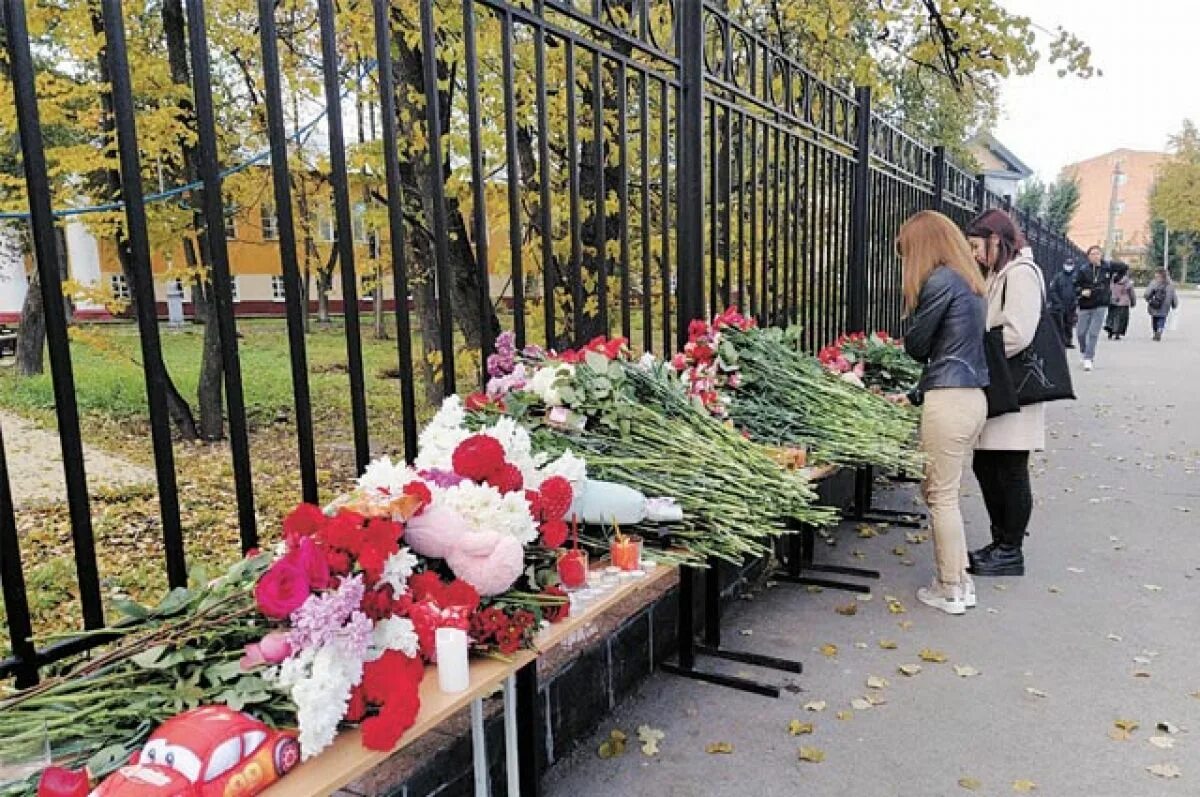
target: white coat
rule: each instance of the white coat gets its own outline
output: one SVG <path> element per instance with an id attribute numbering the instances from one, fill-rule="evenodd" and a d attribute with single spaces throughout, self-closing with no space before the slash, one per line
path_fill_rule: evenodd
<path id="1" fill-rule="evenodd" d="M 987 295 L 987 329 L 1003 326 L 1003 337 L 1006 357 L 1013 357 L 1031 344 L 1036 333 L 1045 296 L 1042 272 L 1033 259 L 1030 249 L 1023 249 L 1020 255 L 999 271 L 989 275 L 986 281 Z M 987 420 L 975 448 L 986 450 L 1029 451 L 1045 449 L 1045 420 L 1044 403 L 1023 406 L 1019 412 L 1005 414 Z"/>

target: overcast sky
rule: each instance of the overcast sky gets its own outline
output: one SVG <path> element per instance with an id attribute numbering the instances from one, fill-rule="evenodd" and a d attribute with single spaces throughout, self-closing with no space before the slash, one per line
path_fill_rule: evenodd
<path id="1" fill-rule="evenodd" d="M 1168 136 L 1178 130 L 1185 117 L 1200 122 L 1200 2 L 1186 0 L 1000 0 L 1006 9 L 1030 17 L 1035 23 L 1052 31 L 1059 23 L 1078 35 L 1092 48 L 1094 62 L 1105 74 L 1085 81 L 1074 78 L 1058 78 L 1055 70 L 1044 63 L 1033 76 L 1010 79 L 1004 86 L 1002 116 L 995 131 L 998 139 L 1045 179 L 1054 179 L 1062 166 L 1119 148 L 1165 150 Z"/>

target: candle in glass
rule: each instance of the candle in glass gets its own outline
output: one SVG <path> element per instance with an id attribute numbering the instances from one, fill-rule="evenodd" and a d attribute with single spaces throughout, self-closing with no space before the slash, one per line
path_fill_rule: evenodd
<path id="1" fill-rule="evenodd" d="M 642 538 L 636 535 L 624 535 L 619 533 L 611 541 L 610 556 L 613 565 L 626 572 L 640 569 Z"/>

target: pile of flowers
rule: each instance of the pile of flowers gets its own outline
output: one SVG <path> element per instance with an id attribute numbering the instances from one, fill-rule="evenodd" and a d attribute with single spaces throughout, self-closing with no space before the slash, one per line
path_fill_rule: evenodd
<path id="1" fill-rule="evenodd" d="M 818 359 L 826 369 L 854 384 L 879 392 L 889 393 L 906 391 L 915 386 L 920 377 L 921 366 L 905 353 L 901 342 L 891 337 L 885 331 L 877 331 L 869 335 L 859 332 L 843 335 L 818 353 Z"/>
<path id="2" fill-rule="evenodd" d="M 729 396 L 725 389 L 735 390 L 739 385 L 741 378 L 738 366 L 736 349 L 723 340 L 723 330 L 730 328 L 744 331 L 755 327 L 755 321 L 740 314 L 735 307 L 730 307 L 710 322 L 698 319 L 689 324 L 689 339 L 682 352 L 676 353 L 669 363 L 684 385 L 689 396 L 713 416 L 722 419 L 728 416 Z"/>

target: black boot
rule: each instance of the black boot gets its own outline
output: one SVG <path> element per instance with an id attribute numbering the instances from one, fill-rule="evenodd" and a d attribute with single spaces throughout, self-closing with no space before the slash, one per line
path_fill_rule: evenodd
<path id="1" fill-rule="evenodd" d="M 978 556 L 972 560 L 969 572 L 974 575 L 981 576 L 1023 576 L 1025 571 L 1023 553 L 1021 547 L 999 544 L 994 547 L 985 555 Z"/>
<path id="2" fill-rule="evenodd" d="M 968 555 L 969 563 L 969 571 L 973 570 L 977 561 L 989 559 L 993 550 L 998 546 L 998 542 L 994 541 L 974 551 L 969 551 Z"/>

